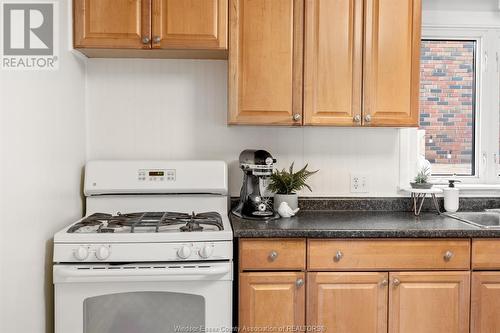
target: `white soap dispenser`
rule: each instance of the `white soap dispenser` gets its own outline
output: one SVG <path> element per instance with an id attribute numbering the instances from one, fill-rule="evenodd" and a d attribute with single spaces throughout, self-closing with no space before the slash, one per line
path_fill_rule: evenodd
<path id="1" fill-rule="evenodd" d="M 444 207 L 447 212 L 457 212 L 459 208 L 459 189 L 455 187 L 455 182 L 459 182 L 461 181 L 450 179 L 448 187 L 443 189 L 444 201 Z"/>

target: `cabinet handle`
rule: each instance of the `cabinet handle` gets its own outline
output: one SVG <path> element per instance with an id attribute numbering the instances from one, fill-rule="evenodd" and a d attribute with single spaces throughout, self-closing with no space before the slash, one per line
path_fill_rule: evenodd
<path id="1" fill-rule="evenodd" d="M 448 262 L 449 261 L 453 258 L 454 254 L 452 251 L 446 251 L 443 257 L 444 260 Z"/>
<path id="2" fill-rule="evenodd" d="M 156 43 L 160 43 L 161 41 L 161 37 L 160 36 L 156 36 L 153 38 L 153 42 Z"/>
<path id="3" fill-rule="evenodd" d="M 370 123 L 372 119 L 370 114 L 367 114 L 365 117 L 365 121 L 369 123 L 369 121 Z"/>
<path id="4" fill-rule="evenodd" d="M 340 251 L 337 251 L 333 259 L 335 262 L 339 262 L 343 257 L 343 253 L 339 250 Z"/>
<path id="5" fill-rule="evenodd" d="M 361 120 L 361 116 L 358 114 L 354 116 L 353 119 L 354 122 L 359 123 Z"/>
<path id="6" fill-rule="evenodd" d="M 293 120 L 296 121 L 300 121 L 301 117 L 301 115 L 297 113 L 293 115 Z"/>
<path id="7" fill-rule="evenodd" d="M 388 285 L 388 281 L 389 280 L 386 279 L 382 280 L 380 284 L 382 287 L 386 287 Z"/>
<path id="8" fill-rule="evenodd" d="M 302 279 L 297 279 L 295 284 L 297 284 L 295 285 L 299 288 L 303 286 L 304 284 L 304 280 Z"/>
<path id="9" fill-rule="evenodd" d="M 395 278 L 394 278 L 392 282 L 395 287 L 399 286 L 401 282 L 400 281 L 399 279 Z"/>
<path id="10" fill-rule="evenodd" d="M 270 261 L 275 261 L 278 256 L 278 253 L 275 251 L 271 251 L 268 257 Z"/>
<path id="11" fill-rule="evenodd" d="M 143 44 L 149 44 L 150 42 L 150 38 L 148 36 L 144 36 L 142 40 Z"/>

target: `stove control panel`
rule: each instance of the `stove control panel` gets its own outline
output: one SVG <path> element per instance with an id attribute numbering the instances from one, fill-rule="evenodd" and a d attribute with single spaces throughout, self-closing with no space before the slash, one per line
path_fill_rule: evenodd
<path id="1" fill-rule="evenodd" d="M 137 177 L 138 181 L 143 182 L 174 182 L 176 179 L 176 169 L 139 169 L 137 173 Z"/>
<path id="2" fill-rule="evenodd" d="M 54 244 L 54 262 L 64 263 L 71 262 L 83 263 L 86 262 L 146 262 L 151 261 L 166 262 L 228 260 L 232 259 L 232 253 L 233 247 L 231 241 L 202 241 L 198 242 L 177 242 L 173 243 L 165 242 L 137 243 L 133 242 L 115 243 L 90 243 L 84 244 L 58 243 Z"/>

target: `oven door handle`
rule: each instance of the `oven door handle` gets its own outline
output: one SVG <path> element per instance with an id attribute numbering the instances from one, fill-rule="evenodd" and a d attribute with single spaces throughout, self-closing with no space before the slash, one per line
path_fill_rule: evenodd
<path id="1" fill-rule="evenodd" d="M 194 281 L 201 280 L 205 281 L 214 280 L 231 280 L 232 271 L 230 265 L 224 265 L 212 267 L 178 268 L 156 267 L 134 267 L 130 268 L 126 267 L 114 268 L 103 267 L 105 268 L 80 267 L 60 265 L 55 265 L 53 269 L 53 275 L 54 283 L 94 282 L 131 281 Z"/>

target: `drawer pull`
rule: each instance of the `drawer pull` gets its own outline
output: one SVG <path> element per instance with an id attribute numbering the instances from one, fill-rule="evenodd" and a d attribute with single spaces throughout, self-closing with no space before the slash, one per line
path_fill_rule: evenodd
<path id="1" fill-rule="evenodd" d="M 395 278 L 394 278 L 392 282 L 395 287 L 399 286 L 401 282 L 400 281 L 399 279 Z"/>
<path id="2" fill-rule="evenodd" d="M 444 260 L 448 262 L 449 261 L 453 258 L 454 254 L 452 251 L 446 251 L 443 257 Z"/>
<path id="3" fill-rule="evenodd" d="M 272 262 L 275 261 L 277 259 L 278 255 L 279 254 L 275 251 L 271 251 L 268 257 L 270 259 L 268 260 Z"/>
<path id="4" fill-rule="evenodd" d="M 295 285 L 299 288 L 303 286 L 304 284 L 304 280 L 302 279 L 297 279 L 295 284 L 297 284 Z"/>
<path id="5" fill-rule="evenodd" d="M 333 259 L 335 262 L 339 262 L 343 257 L 343 253 L 339 250 L 340 251 L 337 251 Z"/>

